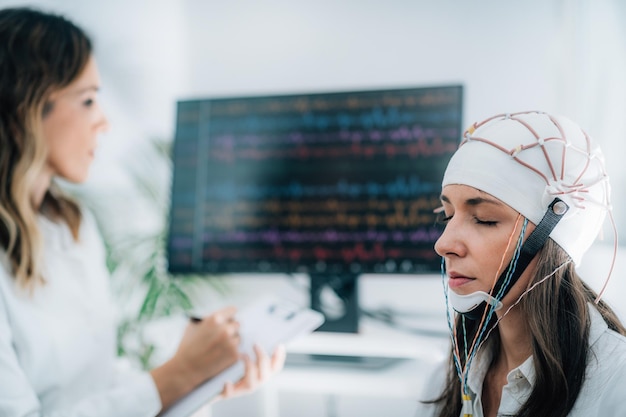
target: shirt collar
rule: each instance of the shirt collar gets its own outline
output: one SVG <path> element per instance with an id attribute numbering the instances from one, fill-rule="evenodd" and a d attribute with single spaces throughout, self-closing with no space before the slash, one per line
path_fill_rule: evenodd
<path id="1" fill-rule="evenodd" d="M 507 379 L 509 383 L 515 380 L 524 379 L 527 381 L 530 386 L 534 385 L 536 378 L 536 374 L 533 360 L 533 356 L 529 356 L 521 365 L 514 369 L 508 374 Z"/>
<path id="2" fill-rule="evenodd" d="M 531 391 L 536 378 L 535 370 L 532 356 L 530 356 L 519 366 L 510 371 L 507 376 L 507 385 L 504 387 L 499 408 L 499 413 L 510 414 L 515 414 L 519 408 L 527 399 Z M 485 377 L 493 358 L 493 343 L 486 343 L 477 354 L 469 370 L 468 381 L 468 388 L 470 389 L 475 410 L 482 410 L 482 388 Z M 475 415 L 482 415 L 481 412 Z"/>
<path id="3" fill-rule="evenodd" d="M 478 352 L 474 361 L 470 368 L 468 378 L 468 386 L 473 393 L 481 392 L 484 379 L 492 361 L 493 355 L 493 350 L 492 343 L 488 343 Z M 536 374 L 533 361 L 533 356 L 531 355 L 519 366 L 511 370 L 507 376 L 507 381 L 510 383 L 521 379 L 525 379 L 531 387 L 536 381 Z"/>

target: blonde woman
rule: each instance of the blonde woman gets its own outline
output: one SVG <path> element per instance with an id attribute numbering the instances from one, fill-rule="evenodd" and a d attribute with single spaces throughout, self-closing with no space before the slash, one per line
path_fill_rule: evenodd
<path id="1" fill-rule="evenodd" d="M 93 159 L 99 133 L 107 129 L 108 122 L 98 102 L 100 80 L 90 40 L 81 29 L 63 17 L 26 8 L 0 9 L 0 180 L 0 416 L 155 416 L 207 379 L 212 377 L 238 360 L 238 325 L 234 308 L 226 308 L 198 323 L 190 323 L 174 356 L 161 366 L 149 372 L 122 371 L 117 365 L 115 354 L 115 333 L 102 245 L 93 220 L 80 206 L 64 196 L 54 184 L 55 176 L 77 184 L 85 180 Z M 246 358 L 246 375 L 240 382 L 226 384 L 222 397 L 250 391 L 283 366 L 284 350 L 277 350 L 271 359 L 259 350 L 255 363 Z"/>

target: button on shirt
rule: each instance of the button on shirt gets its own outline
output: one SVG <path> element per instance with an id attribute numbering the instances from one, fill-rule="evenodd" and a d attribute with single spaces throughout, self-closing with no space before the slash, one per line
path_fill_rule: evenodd
<path id="1" fill-rule="evenodd" d="M 0 416 L 23 417 L 47 416 L 62 417 L 151 417 L 156 415 L 161 407 L 158 391 L 150 374 L 120 367 L 116 354 L 114 315 L 109 293 L 109 279 L 104 260 L 104 249 L 93 218 L 85 212 L 81 226 L 79 242 L 74 240 L 67 225 L 39 217 L 39 224 L 43 239 L 45 284 L 36 288 L 32 294 L 18 287 L 10 272 L 9 263 L 5 253 L 0 250 Z"/>
<path id="2" fill-rule="evenodd" d="M 590 350 L 587 361 L 586 378 L 573 409 L 569 412 L 568 417 L 626 417 L 626 407 L 623 399 L 626 394 L 626 338 L 609 329 L 598 311 L 590 304 L 589 309 L 591 321 L 589 340 Z M 518 367 L 509 372 L 507 376 L 507 383 L 503 388 L 497 416 L 514 416 L 530 396 L 536 377 L 533 359 L 530 357 Z M 474 410 L 473 417 L 483 417 L 481 397 L 483 382 L 492 358 L 492 352 L 487 344 L 477 354 L 469 373 L 468 382 Z M 425 400 L 437 398 L 443 390 L 447 364 L 441 364 L 434 372 L 430 383 L 426 385 L 420 399 Z M 431 404 L 420 404 L 415 417 L 437 417 L 436 405 Z"/>

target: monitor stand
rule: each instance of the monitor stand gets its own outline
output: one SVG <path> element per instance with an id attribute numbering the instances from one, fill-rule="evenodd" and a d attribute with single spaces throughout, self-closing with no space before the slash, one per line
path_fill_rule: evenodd
<path id="1" fill-rule="evenodd" d="M 324 332 L 359 333 L 359 327 L 360 309 L 358 295 L 358 275 L 350 274 L 310 274 L 310 284 L 311 308 L 324 314 L 325 322 L 316 330 Z M 286 366 L 327 366 L 332 367 L 336 366 L 363 369 L 380 369 L 403 360 L 404 358 L 363 355 L 343 355 L 312 353 L 288 353 L 286 360 Z"/>
<path id="2" fill-rule="evenodd" d="M 324 314 L 326 320 L 317 331 L 359 333 L 359 318 L 360 314 L 358 296 L 358 275 L 350 274 L 339 274 L 335 275 L 327 274 L 310 274 L 310 297 L 311 308 Z"/>

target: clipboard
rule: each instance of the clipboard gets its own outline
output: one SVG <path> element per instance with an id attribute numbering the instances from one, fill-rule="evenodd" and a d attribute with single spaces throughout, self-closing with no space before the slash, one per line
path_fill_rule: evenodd
<path id="1" fill-rule="evenodd" d="M 255 343 L 261 347 L 270 355 L 279 344 L 286 344 L 317 329 L 324 321 L 323 314 L 308 308 L 299 307 L 287 301 L 265 298 L 246 307 L 236 314 L 240 327 L 239 331 L 241 336 L 240 351 L 249 355 L 254 360 L 255 354 L 253 348 Z M 202 384 L 161 413 L 159 417 L 188 417 L 216 396 L 222 392 L 225 383 L 229 381 L 236 382 L 244 376 L 245 370 L 243 361 L 239 361 Z"/>

